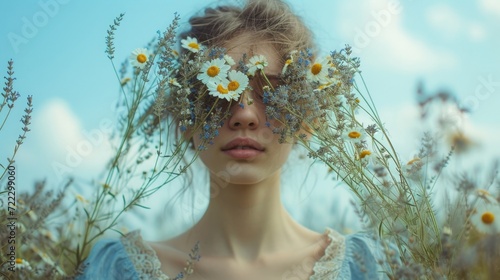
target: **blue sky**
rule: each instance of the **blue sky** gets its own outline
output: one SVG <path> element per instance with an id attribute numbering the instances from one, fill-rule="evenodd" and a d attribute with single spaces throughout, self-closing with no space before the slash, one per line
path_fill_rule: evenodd
<path id="1" fill-rule="evenodd" d="M 26 0 L 22 1 L 3 1 L 0 5 L 0 64 L 4 76 L 8 59 L 13 59 L 17 78 L 15 86 L 22 96 L 10 121 L 0 134 L 1 158 L 8 156 L 21 127 L 17 121 L 21 117 L 26 95 L 33 94 L 35 106 L 31 131 L 17 158 L 18 180 L 21 188 L 29 188 L 36 179 L 45 179 L 57 186 L 64 176 L 53 170 L 54 163 L 63 163 L 71 159 L 70 173 L 87 180 L 98 175 L 100 169 L 109 153 L 109 148 L 104 139 L 107 125 L 114 123 L 112 107 L 118 93 L 118 86 L 111 65 L 104 52 L 106 30 L 115 17 L 124 11 L 125 17 L 116 34 L 116 61 L 118 65 L 134 49 L 142 46 L 169 24 L 175 12 L 179 13 L 183 22 L 209 2 L 198 0 L 185 1 L 159 0 L 82 1 L 72 0 Z M 324 52 L 340 48 L 345 44 L 351 44 L 355 49 L 355 54 L 361 57 L 363 73 L 377 105 L 403 154 L 409 154 L 414 148 L 419 127 L 415 122 L 415 88 L 421 81 L 429 91 L 448 90 L 457 96 L 461 103 L 471 106 L 473 112 L 463 125 L 483 147 L 482 153 L 488 156 L 500 155 L 495 145 L 500 139 L 500 115 L 498 109 L 500 102 L 500 38 L 497 34 L 500 29 L 500 0 L 450 1 L 401 1 L 373 0 L 331 1 L 289 0 L 290 4 L 311 28 Z M 70 158 L 80 142 L 93 140 L 92 150 L 78 158 Z"/>

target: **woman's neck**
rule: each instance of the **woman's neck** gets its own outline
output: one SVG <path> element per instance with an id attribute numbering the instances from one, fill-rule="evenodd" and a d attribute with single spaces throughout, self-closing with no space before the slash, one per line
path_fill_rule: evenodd
<path id="1" fill-rule="evenodd" d="M 260 182 L 253 184 L 240 185 L 232 184 L 223 184 L 211 179 L 211 199 L 207 211 L 201 219 L 190 231 L 191 238 L 197 238 L 203 247 L 204 252 L 214 256 L 225 257 L 249 261 L 257 259 L 260 255 L 288 248 L 294 242 L 304 241 L 304 235 L 306 230 L 292 219 L 281 203 L 280 192 L 280 182 L 279 171 L 275 176 L 271 176 Z"/>

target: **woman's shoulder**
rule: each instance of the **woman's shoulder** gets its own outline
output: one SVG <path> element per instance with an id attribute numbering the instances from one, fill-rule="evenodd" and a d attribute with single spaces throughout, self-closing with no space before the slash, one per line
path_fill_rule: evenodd
<path id="1" fill-rule="evenodd" d="M 161 265 L 156 256 L 152 248 L 143 240 L 139 230 L 135 230 L 119 238 L 108 238 L 98 241 L 93 247 L 89 255 L 82 265 L 82 269 L 83 273 L 77 277 L 78 280 L 93 279 L 140 279 L 139 275 L 143 276 L 149 275 L 151 279 L 169 279 L 166 275 L 162 274 L 160 268 Z"/>
<path id="2" fill-rule="evenodd" d="M 377 262 L 374 256 L 375 246 L 375 242 L 369 233 L 361 232 L 352 234 L 343 235 L 332 229 L 327 228 L 326 232 L 328 235 L 330 243 L 325 250 L 324 255 L 319 259 L 314 268 L 314 273 L 310 280 L 323 279 L 379 279 Z"/>

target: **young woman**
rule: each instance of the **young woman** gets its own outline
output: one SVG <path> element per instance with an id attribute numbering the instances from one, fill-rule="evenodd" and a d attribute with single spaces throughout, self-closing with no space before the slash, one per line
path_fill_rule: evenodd
<path id="1" fill-rule="evenodd" d="M 193 227 L 177 237 L 161 242 L 144 242 L 137 230 L 118 240 L 104 240 L 97 243 L 84 264 L 84 272 L 78 279 L 193 279 L 241 279 L 378 279 L 376 260 L 370 250 L 367 238 L 360 234 L 343 236 L 331 229 L 327 229 L 322 234 L 312 231 L 299 224 L 287 213 L 280 200 L 280 179 L 281 171 L 294 143 L 281 143 L 279 134 L 274 134 L 270 127 L 279 126 L 277 122 L 268 122 L 265 105 L 262 99 L 263 86 L 277 86 L 287 58 L 295 50 L 313 49 L 311 33 L 286 4 L 278 0 L 248 0 L 243 7 L 223 6 L 208 9 L 201 15 L 190 18 L 191 29 L 180 38 L 196 38 L 200 44 L 224 48 L 236 62 L 249 57 L 266 57 L 266 66 L 254 63 L 255 69 L 249 69 L 247 86 L 238 102 L 232 102 L 229 113 L 212 144 L 198 155 L 210 172 L 210 189 L 218 189 L 211 197 L 207 211 Z M 193 137 L 194 148 L 201 146 L 200 137 Z M 194 243 L 201 256 L 199 260 L 193 254 Z M 182 50 L 188 52 L 189 45 Z"/>

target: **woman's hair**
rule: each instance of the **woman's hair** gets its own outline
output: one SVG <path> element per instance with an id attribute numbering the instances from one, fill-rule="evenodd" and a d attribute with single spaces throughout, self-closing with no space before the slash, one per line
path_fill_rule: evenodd
<path id="1" fill-rule="evenodd" d="M 180 34 L 180 38 L 194 37 L 203 45 L 211 47 L 225 47 L 230 40 L 242 35 L 249 35 L 253 43 L 265 40 L 273 44 L 283 60 L 294 50 L 314 49 L 312 32 L 308 29 L 303 21 L 300 17 L 293 13 L 288 4 L 280 0 L 245 0 L 243 7 L 225 5 L 211 8 L 206 8 L 202 14 L 191 17 L 189 21 L 191 29 L 185 32 Z"/>

